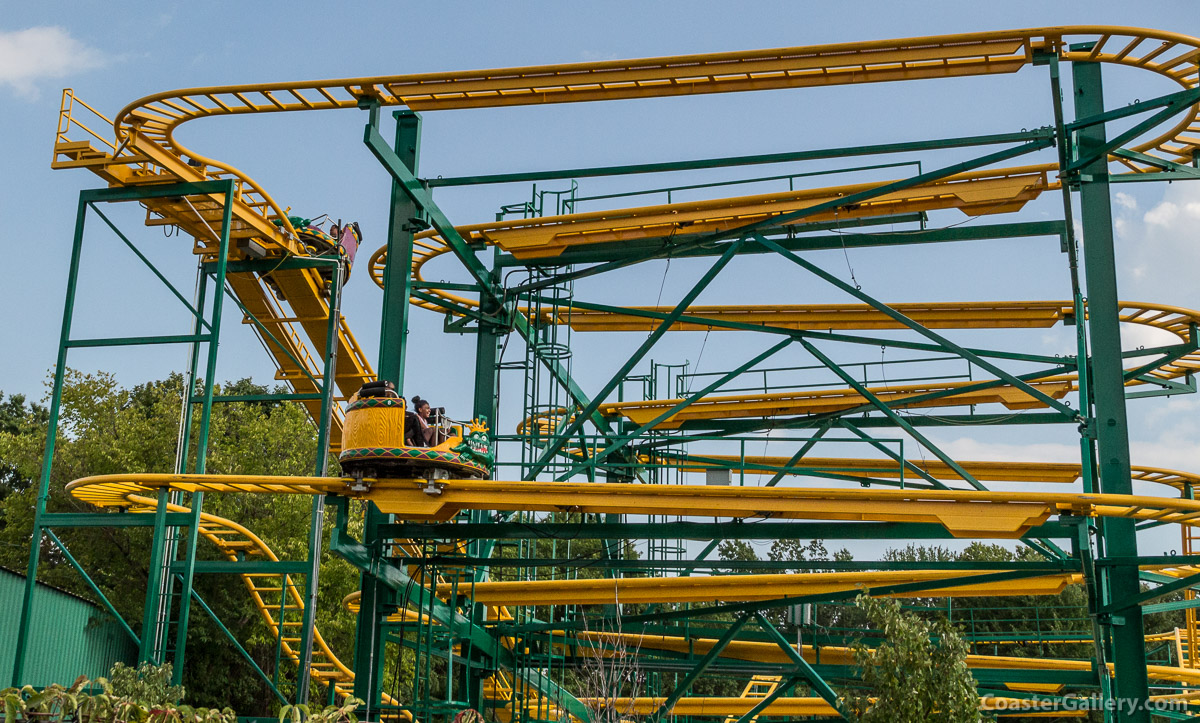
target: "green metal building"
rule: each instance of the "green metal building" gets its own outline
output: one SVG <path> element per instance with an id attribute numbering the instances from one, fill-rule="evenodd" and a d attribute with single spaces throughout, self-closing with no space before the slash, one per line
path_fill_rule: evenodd
<path id="1" fill-rule="evenodd" d="M 105 675 L 115 662 L 136 663 L 137 647 L 112 617 L 97 604 L 39 582 L 35 591 L 35 611 L 31 619 L 29 649 L 23 682 L 41 687 L 55 682 L 69 684 L 81 673 L 93 678 Z M 11 678 L 18 632 L 20 606 L 25 586 L 25 577 L 0 567 L 0 610 L 9 611 L 0 618 L 0 679 L 7 681 Z"/>

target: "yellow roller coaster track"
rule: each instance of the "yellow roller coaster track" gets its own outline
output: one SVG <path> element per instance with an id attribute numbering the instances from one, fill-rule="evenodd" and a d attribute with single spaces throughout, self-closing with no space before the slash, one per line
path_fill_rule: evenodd
<path id="1" fill-rule="evenodd" d="M 237 234 L 254 240 L 271 254 L 305 254 L 281 206 L 244 172 L 185 147 L 174 134 L 187 121 L 218 116 L 356 108 L 365 101 L 426 111 L 688 95 L 1007 73 L 1032 64 L 1038 55 L 1055 54 L 1064 61 L 1088 60 L 1146 69 L 1189 89 L 1200 83 L 1200 41 L 1181 34 L 1127 27 L 1075 26 L 1030 29 L 753 51 L 473 71 L 194 88 L 158 93 L 136 101 L 116 114 L 112 139 L 91 127 L 109 121 L 66 90 L 56 141 L 53 166 L 90 168 L 115 185 L 231 178 L 237 182 L 238 198 L 234 212 Z M 589 243 L 627 237 L 634 228 L 662 230 L 664 214 L 697 213 L 714 223 L 732 223 L 817 202 L 802 191 L 796 197 L 754 197 L 698 205 L 666 206 L 466 228 L 488 240 L 487 228 L 496 234 L 495 242 L 531 257 L 560 252 L 570 237 Z M 934 208 L 955 206 L 976 212 L 1013 209 L 1049 185 L 1045 177 L 1057 167 L 1046 165 L 969 174 L 932 185 L 923 193 L 905 192 L 906 202 Z M 1133 172 L 1156 170 L 1153 158 L 1177 162 L 1189 162 L 1200 142 L 1200 106 L 1194 106 L 1171 131 L 1133 147 L 1151 160 L 1114 159 Z M 197 240 L 196 252 L 211 255 L 215 249 L 209 233 L 185 209 L 151 206 L 161 222 L 184 226 Z M 438 238 L 430 237 L 414 251 L 416 267 L 446 250 Z M 929 188 L 976 185 L 960 193 L 930 193 Z M 1090 50 L 1070 51 L 1068 41 L 1095 43 Z M 86 134 L 81 141 L 70 139 L 76 129 Z M 214 207 L 207 218 L 210 225 L 218 216 Z M 878 202 L 896 209 L 897 199 Z M 83 123 L 76 114 L 98 116 Z M 474 302 L 438 292 L 461 303 Z"/>
<path id="2" fill-rule="evenodd" d="M 715 321 L 784 329 L 823 331 L 904 329 L 902 324 L 866 304 L 819 305 L 735 306 L 691 306 L 672 330 L 723 330 Z M 748 393 L 705 396 L 656 423 L 657 428 L 672 429 L 687 421 L 742 417 L 768 417 L 827 413 L 867 406 L 871 401 L 852 388 L 835 388 L 767 393 Z M 1018 301 L 1014 302 L 910 303 L 894 304 L 892 308 L 928 328 L 949 329 L 1046 328 L 1074 318 L 1071 303 L 1061 301 Z M 1012 410 L 1037 408 L 1045 405 L 1026 391 L 1006 384 L 977 389 L 978 380 L 871 386 L 869 391 L 893 408 L 944 407 L 998 403 Z M 1200 313 L 1185 308 L 1138 302 L 1122 302 L 1120 310 L 1121 322 L 1146 326 L 1174 334 L 1180 343 L 1191 344 L 1200 321 Z M 640 331 L 653 329 L 655 320 L 630 314 L 575 311 L 553 315 L 555 320 L 580 331 Z M 1129 387 L 1188 377 L 1200 370 L 1200 351 L 1192 350 L 1126 380 Z M 600 408 L 603 413 L 623 416 L 638 424 L 645 424 L 686 400 L 677 398 L 607 403 Z M 1076 390 L 1077 374 L 1050 375 L 1031 381 L 1031 385 L 1057 400 Z M 570 410 L 563 408 L 544 411 L 520 424 L 517 431 L 525 433 L 533 422 L 542 432 L 554 428 Z M 654 307 L 630 307 L 634 309 L 666 313 L 669 309 Z M 933 399 L 926 397 L 931 393 L 942 393 Z M 958 394 L 953 389 L 971 387 Z"/>
<path id="3" fill-rule="evenodd" d="M 1005 516 L 1005 507 L 1042 507 L 1041 521 L 1053 514 L 1078 514 L 1163 520 L 1191 527 L 1200 517 L 1200 502 L 1185 499 L 1077 494 L 950 492 L 919 493 L 890 490 L 811 490 L 674 486 L 654 492 L 641 485 L 576 485 L 553 483 L 547 499 L 547 484 L 447 481 L 440 497 L 455 494 L 460 486 L 472 486 L 483 501 L 475 509 L 579 509 L 590 512 L 632 511 L 626 503 L 611 501 L 629 495 L 654 498 L 669 490 L 682 500 L 674 514 L 738 517 L 738 510 L 716 512 L 737 493 L 754 497 L 808 500 L 813 506 L 791 512 L 806 519 L 862 519 L 940 522 L 953 532 L 965 517 Z M 473 602 L 488 604 L 502 618 L 504 603 L 534 604 L 628 602 L 642 599 L 659 601 L 759 599 L 768 588 L 773 598 L 795 587 L 794 593 L 851 589 L 960 576 L 970 572 L 875 572 L 724 576 L 720 578 L 637 578 L 473 584 Z M 346 493 L 350 479 L 242 476 L 129 474 L 83 478 L 68 485 L 71 494 L 94 505 L 153 511 L 155 498 L 146 494 L 162 488 L 187 491 L 305 494 Z M 993 462 L 962 462 L 972 473 L 991 480 L 1071 482 L 1079 475 L 1079 465 Z M 945 596 L 1052 594 L 1079 580 L 1073 574 L 1050 574 L 1026 580 L 996 584 L 953 586 L 919 594 Z M 277 559 L 265 544 L 242 526 L 212 515 L 203 515 L 201 533 L 231 559 L 246 553 Z M 417 509 L 425 482 L 414 480 L 378 480 L 364 496 L 402 517 L 424 519 L 430 511 Z M 1090 661 L 970 655 L 967 662 L 971 668 L 1001 670 L 1043 669 L 1090 671 Z M 625 633 L 641 647 L 704 653 L 716 639 Z M 771 643 L 732 641 L 721 657 L 764 663 L 786 662 L 783 651 Z M 337 684 L 354 679 L 317 634 L 314 659 L 322 662 L 315 675 Z M 1135 467 L 1135 478 L 1179 489 L 1200 481 L 1198 476 L 1159 468 Z M 1200 685 L 1200 671 L 1190 666 L 1149 666 L 1150 679 Z M 271 611 L 278 603 L 263 597 L 263 576 L 242 576 L 269 628 L 280 629 Z M 703 709 L 734 716 L 748 710 L 743 697 L 703 699 Z M 486 691 L 490 699 L 512 703 L 512 688 L 506 676 L 500 674 L 487 682 Z M 887 475 L 876 460 L 838 460 L 877 477 Z M 821 660 L 828 664 L 850 659 L 848 649 L 821 647 Z M 995 526 L 975 524 L 970 536 L 1009 537 Z M 528 710 L 545 712 L 554 705 L 534 695 L 522 703 Z M 299 589 L 285 576 L 281 578 L 292 605 L 303 605 Z M 818 699 L 784 699 L 783 708 L 770 707 L 775 715 L 794 705 L 817 706 Z M 773 509 L 781 505 L 760 504 L 755 516 L 790 517 Z M 1192 568 L 1151 567 L 1156 571 L 1176 576 L 1194 573 Z M 453 586 L 440 581 L 434 589 L 448 600 Z M 504 489 L 513 486 L 525 488 L 519 502 Z M 284 640 L 288 657 L 297 660 L 293 640 Z M 800 650 L 806 659 L 815 660 L 816 651 L 809 645 Z M 1185 653 L 1182 631 L 1174 631 L 1179 653 Z M 404 610 L 392 617 L 421 618 L 420 613 Z M 753 464 L 785 462 L 777 458 L 756 458 Z M 945 472 L 934 462 L 925 468 L 934 474 Z M 352 594 L 346 604 L 354 610 L 358 602 Z M 973 502 L 988 505 L 986 510 L 968 506 Z M 1147 637 L 1167 640 L 1171 633 Z M 945 505 L 960 507 L 947 515 Z"/>
<path id="4" fill-rule="evenodd" d="M 279 640 L 282 657 L 294 665 L 301 665 L 301 615 L 305 609 L 303 585 L 297 585 L 290 575 L 271 573 L 248 573 L 239 575 L 271 636 Z M 247 528 L 233 521 L 213 514 L 201 512 L 199 534 L 211 543 L 231 562 L 248 558 L 272 561 L 279 559 L 267 543 Z M 354 672 L 344 665 L 328 645 L 318 629 L 314 625 L 311 675 L 314 680 L 333 687 L 339 697 L 351 696 Z M 134 512 L 150 513 L 156 509 L 157 499 L 130 493 L 125 498 L 125 506 Z M 190 513 L 188 507 L 168 503 L 168 511 Z M 411 721 L 411 716 L 402 711 L 400 716 Z"/>
<path id="5" fill-rule="evenodd" d="M 53 161 L 54 167 L 87 167 L 115 187 L 231 178 L 235 183 L 233 257 L 241 259 L 250 240 L 274 259 L 307 255 L 284 211 L 267 192 L 237 168 L 187 149 L 174 135 L 185 121 L 217 116 L 362 107 L 367 102 L 426 111 L 685 95 L 1011 73 L 1050 53 L 1065 61 L 1095 61 L 1149 70 L 1190 90 L 1200 84 L 1200 41 L 1180 34 L 1121 27 L 1084 26 L 1033 29 L 796 48 L 493 70 L 201 88 L 154 94 L 125 107 L 111 122 L 65 90 Z M 1112 516 L 1180 523 L 1187 531 L 1200 516 L 1200 503 L 1185 499 L 1106 495 L 908 490 L 809 490 L 736 488 L 738 501 L 719 488 L 668 487 L 650 492 L 638 485 L 553 485 L 553 494 L 537 483 L 448 481 L 435 500 L 407 480 L 374 484 L 367 497 L 410 519 L 448 519 L 461 509 L 579 510 L 737 517 L 927 521 L 943 524 L 955 534 L 1012 537 L 1055 514 Z M 617 242 L 664 234 L 683 220 L 694 231 L 727 229 L 818 203 L 845 189 L 826 189 L 463 227 L 462 233 L 526 259 L 553 257 L 577 245 Z M 299 392 L 315 392 L 320 370 L 304 340 L 323 350 L 329 311 L 318 274 L 311 270 L 276 270 L 264 275 L 232 274 L 229 285 L 240 301 L 274 337 L 255 327 L 278 368 L 278 376 Z M 953 207 L 975 215 L 1014 210 L 1056 184 L 1054 164 L 963 174 L 838 212 L 842 218 Z M 344 481 L 319 478 L 238 478 L 122 475 L 80 480 L 70 486 L 74 495 L 99 505 L 143 508 L 154 501 L 142 493 L 159 488 L 280 493 L 346 492 Z M 193 252 L 210 261 L 215 253 L 222 198 L 209 196 L 184 205 L 178 198 L 145 200 L 148 224 L 180 226 L 194 238 Z M 1132 173 L 1158 170 L 1161 162 L 1189 162 L 1200 145 L 1199 104 L 1166 133 L 1132 147 L 1141 156 L 1113 158 Z M 345 321 L 338 329 L 337 387 L 346 396 L 375 375 Z M 201 533 L 229 555 L 239 548 L 274 558 L 260 539 L 231 521 L 205 515 Z M 1168 307 L 1127 306 L 1132 321 L 1163 327 L 1190 342 L 1197 315 Z M 687 698 L 675 706 L 674 714 L 740 714 L 754 705 L 751 697 L 727 699 Z M 768 714 L 816 715 L 831 712 L 821 699 L 780 698 Z M 448 250 L 438 237 L 426 234 L 415 246 L 412 274 L 419 280 L 423 264 Z M 272 618 L 255 577 L 244 577 L 257 606 L 296 659 L 282 621 Z M 321 663 L 316 674 L 339 684 L 349 674 L 317 637 Z M 1191 355 L 1147 373 L 1151 378 L 1173 379 L 1196 369 Z M 602 320 L 583 313 L 579 323 L 613 327 L 640 323 L 613 314 Z M 1067 377 L 1038 380 L 1054 397 L 1068 393 L 1074 382 Z M 298 589 L 284 576 L 279 583 L 279 604 L 299 604 Z M 764 316 L 763 309 L 744 308 L 708 311 L 742 320 Z M 812 307 L 798 311 L 801 320 L 776 318 L 749 323 L 815 324 Z M 1053 324 L 1068 308 L 1060 302 L 1038 302 Z M 650 698 L 633 701 L 637 713 L 649 713 L 662 702 Z M 1188 476 L 1157 469 L 1145 477 L 1179 478 Z M 386 260 L 377 252 L 369 269 L 375 277 Z M 476 302 L 439 291 L 439 295 L 469 306 Z M 92 129 L 102 122 L 112 125 L 113 136 Z M 1087 50 L 1069 50 L 1068 43 L 1092 42 Z M 610 411 L 633 417 L 635 409 L 615 406 Z M 1022 326 L 994 318 L 982 325 Z M 772 415 L 774 399 L 754 414 Z M 1022 399 L 990 399 L 1021 407 Z M 339 439 L 340 421 L 336 420 L 330 438 Z M 957 306 L 968 317 L 980 310 Z M 719 417 L 715 407 L 700 413 Z"/>

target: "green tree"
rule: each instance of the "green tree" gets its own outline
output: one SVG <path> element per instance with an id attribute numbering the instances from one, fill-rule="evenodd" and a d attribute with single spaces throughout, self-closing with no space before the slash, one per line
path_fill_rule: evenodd
<path id="1" fill-rule="evenodd" d="M 66 484 L 83 476 L 127 472 L 169 472 L 174 469 L 184 381 L 180 374 L 126 389 L 109 373 L 86 374 L 68 369 L 64 384 L 60 427 L 50 485 L 49 511 L 97 512 L 64 492 Z M 315 461 L 315 429 L 301 405 L 271 401 L 214 405 L 206 471 L 217 474 L 312 475 Z M 28 482 L 39 478 L 46 433 L 45 409 L 14 396 L 0 404 L 0 470 L 12 470 L 0 504 L 0 565 L 22 571 L 27 564 L 37 486 Z M 228 705 L 247 715 L 270 715 L 275 705 L 250 665 L 234 651 L 225 635 L 196 605 L 192 607 L 184 680 L 190 704 L 221 707 Z M 56 533 L 129 624 L 139 630 L 147 579 L 150 533 L 146 528 L 96 528 L 57 529 Z M 204 511 L 233 520 L 258 534 L 282 560 L 305 558 L 312 498 L 302 495 L 209 494 L 204 501 Z M 268 676 L 274 670 L 276 641 L 253 605 L 238 575 L 204 575 L 196 577 L 195 588 Z M 327 555 L 322 559 L 317 622 L 338 657 L 348 660 L 353 648 L 354 616 L 343 607 L 342 599 L 358 587 L 358 571 L 347 563 Z M 85 597 L 94 597 L 84 582 L 55 547 L 43 539 L 39 580 Z M 262 394 L 273 390 L 244 379 L 219 386 L 219 393 Z M 200 559 L 219 559 L 216 549 L 202 539 L 196 553 Z M 294 681 L 295 667 L 285 661 L 280 665 L 281 682 Z M 194 466 L 195 437 L 190 464 Z"/>
<path id="2" fill-rule="evenodd" d="M 25 396 L 20 394 L 10 395 L 5 399 L 4 393 L 0 390 L 0 434 L 9 435 L 19 435 L 42 429 L 48 420 L 48 409 L 35 403 L 26 405 Z M 14 463 L 0 459 L 0 501 L 13 492 L 27 489 L 33 483 L 33 477 L 29 476 Z M 5 523 L 0 517 L 0 528 Z"/>
<path id="3" fill-rule="evenodd" d="M 967 665 L 968 648 L 953 626 L 943 619 L 930 621 L 903 610 L 898 602 L 890 599 L 876 599 L 861 595 L 857 601 L 872 626 L 883 633 L 884 639 L 872 648 L 859 641 L 854 644 L 853 651 L 863 688 L 844 691 L 845 715 L 851 723 L 973 723 L 981 720 L 975 681 Z"/>

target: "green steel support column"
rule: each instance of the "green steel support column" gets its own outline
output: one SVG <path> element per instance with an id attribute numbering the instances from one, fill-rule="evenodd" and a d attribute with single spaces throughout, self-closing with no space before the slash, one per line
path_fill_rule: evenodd
<path id="1" fill-rule="evenodd" d="M 473 417 L 478 418 L 486 416 L 489 421 L 489 436 L 494 438 L 495 433 L 492 428 L 496 421 L 496 396 L 498 388 L 497 363 L 501 336 L 498 327 L 481 321 L 478 326 L 476 350 L 476 360 L 474 384 Z M 485 316 L 499 315 L 501 307 L 489 294 L 480 294 L 480 311 Z M 492 281 L 499 283 L 494 270 L 492 271 Z"/>
<path id="2" fill-rule="evenodd" d="M 36 503 L 25 589 L 22 604 L 13 670 L 12 685 L 17 687 L 21 684 L 33 602 L 43 529 L 41 518 L 47 511 L 50 477 L 56 442 L 68 345 L 74 308 L 87 207 L 86 192 L 82 192 L 78 203 L 75 230 L 70 261 L 62 325 L 49 411 L 47 436 Z"/>
<path id="3" fill-rule="evenodd" d="M 392 599 L 388 588 L 374 576 L 364 571 L 361 576 L 360 608 L 357 617 L 354 656 L 354 696 L 366 702 L 361 715 L 363 720 L 373 720 L 379 713 L 386 638 L 383 632 L 381 607 Z M 380 512 L 374 504 L 367 503 L 364 524 L 364 540 L 371 551 L 372 559 L 377 560 L 381 553 L 378 527 L 390 521 L 390 516 Z"/>
<path id="4" fill-rule="evenodd" d="M 1094 650 L 1092 658 L 1093 672 L 1102 695 L 1106 700 L 1112 696 L 1112 680 L 1106 659 L 1106 631 L 1093 612 L 1102 604 L 1098 594 L 1090 536 L 1097 530 L 1097 522 L 1091 518 L 1085 518 L 1077 524 L 1078 532 L 1074 542 L 1077 553 L 1083 565 L 1090 608 Z M 1063 231 L 1063 242 L 1068 258 L 1069 273 L 1072 286 L 1072 303 L 1075 314 L 1078 369 L 1077 380 L 1079 407 L 1091 418 L 1092 390 L 1091 386 L 1085 302 L 1079 274 L 1078 244 L 1073 223 L 1065 223 Z M 1050 61 L 1051 88 L 1060 168 L 1067 168 L 1071 151 L 1071 137 L 1065 130 L 1060 63 L 1055 55 Z M 1081 429 L 1080 439 L 1081 481 L 1083 491 L 1090 493 L 1098 490 L 1096 466 L 1094 427 L 1085 425 Z M 1062 185 L 1064 219 L 1074 218 L 1071 184 L 1065 181 Z M 1112 713 L 1106 711 L 1105 716 L 1111 720 Z"/>
<path id="5" fill-rule="evenodd" d="M 415 225 L 410 221 L 422 213 L 412 198 L 403 189 L 398 179 L 393 178 L 388 243 L 389 263 L 384 278 L 384 299 L 380 342 L 379 379 L 393 382 L 398 391 L 402 390 L 411 287 L 412 238 Z M 354 659 L 354 695 L 366 702 L 361 718 L 369 721 L 378 716 L 381 697 L 386 640 L 382 623 L 382 606 L 391 603 L 395 596 L 391 589 L 374 576 L 364 571 L 360 581 L 361 599 L 357 620 Z M 397 123 L 394 151 L 409 173 L 415 174 L 418 167 L 421 119 L 417 113 L 402 111 L 394 113 Z M 391 522 L 391 516 L 383 514 L 373 503 L 366 503 L 363 542 L 375 559 L 382 554 L 379 526 Z"/>
<path id="6" fill-rule="evenodd" d="M 195 380 L 197 375 L 201 340 L 196 340 L 189 345 L 189 360 L 181 412 L 180 432 L 176 457 L 175 471 L 178 475 L 187 472 L 193 422 Z M 193 328 L 193 334 L 200 335 L 204 322 L 203 312 L 206 302 L 209 277 L 201 264 L 198 268 L 197 288 L 195 300 L 197 312 L 196 321 Z"/>
<path id="7" fill-rule="evenodd" d="M 214 280 L 215 290 L 211 316 L 199 435 L 197 443 L 196 472 L 201 475 L 205 473 L 216 370 L 230 240 L 234 199 L 234 183 L 232 179 L 227 182 L 219 233 L 218 262 Z M 181 587 L 176 633 L 173 672 L 173 684 L 178 685 L 182 683 L 192 591 L 196 550 L 204 492 L 195 492 L 191 498 L 191 519 L 186 530 L 186 544 L 184 552 L 184 570 L 180 575 Z M 166 579 L 171 581 L 170 573 L 163 569 Z"/>
<path id="8" fill-rule="evenodd" d="M 188 473 L 192 429 L 194 425 L 194 406 L 196 401 L 195 388 L 201 351 L 200 347 L 204 340 L 199 338 L 204 328 L 208 326 L 204 319 L 204 310 L 206 305 L 209 276 L 201 261 L 197 269 L 197 285 L 194 301 L 193 341 L 189 345 L 188 367 L 185 378 L 184 397 L 181 404 L 180 424 L 174 469 L 176 473 Z M 174 577 L 164 572 L 157 579 L 159 605 L 174 584 Z M 169 549 L 172 557 L 175 549 L 174 531 L 168 523 L 167 536 L 163 538 L 164 556 Z M 159 625 L 155 627 L 156 637 L 146 648 L 153 657 L 162 642 L 163 626 Z M 170 492 L 166 498 L 169 503 L 182 504 L 182 492 Z M 193 524 L 198 518 L 195 511 L 178 514 L 187 516 Z M 164 564 L 160 556 L 157 566 L 153 565 L 148 569 L 152 571 Z M 108 222 L 110 227 L 120 235 L 114 224 Z M 161 608 L 156 608 L 156 615 L 163 615 Z M 132 244 L 126 240 L 127 245 L 136 250 Z"/>
<path id="9" fill-rule="evenodd" d="M 498 364 L 500 340 L 499 327 L 481 320 L 477 331 L 473 405 L 472 416 L 477 419 L 487 417 L 489 424 L 488 436 L 493 450 L 495 443 L 495 426 L 497 422 Z M 483 684 L 486 672 L 470 664 L 469 659 L 464 665 L 467 707 L 477 710 L 483 710 Z M 498 315 L 502 308 L 490 294 L 480 294 L 480 312 L 486 317 Z M 472 554 L 482 557 L 490 557 L 494 545 L 489 540 L 477 539 L 471 541 L 469 548 Z M 490 513 L 482 509 L 468 512 L 468 520 L 473 523 L 482 523 L 488 520 Z M 484 581 L 489 570 L 483 566 L 474 570 L 474 580 Z M 492 265 L 491 282 L 498 284 L 499 278 Z M 475 606 L 474 614 L 482 617 L 484 610 L 483 606 Z M 498 254 L 498 250 L 493 252 L 493 257 Z"/>
<path id="10" fill-rule="evenodd" d="M 308 543 L 308 558 L 309 568 L 306 574 L 304 605 L 301 633 L 301 653 L 295 698 L 298 703 L 308 703 L 311 674 L 312 651 L 322 549 L 325 503 L 325 495 L 314 495 L 312 502 Z M 341 294 L 345 276 L 345 265 L 339 257 L 333 267 L 329 293 L 327 334 L 323 368 L 320 421 L 318 429 L 315 469 L 315 476 L 325 476 L 327 472 L 330 441 L 329 437 L 336 384 L 337 354 L 338 349 L 337 336 L 340 325 Z"/>
<path id="11" fill-rule="evenodd" d="M 147 585 L 147 591 L 143 612 L 141 641 L 138 662 L 148 662 L 156 664 L 163 662 L 159 657 L 155 639 L 160 628 L 158 614 L 163 596 L 161 580 L 156 577 L 156 573 L 167 569 L 164 563 L 166 540 L 166 516 L 169 492 L 165 487 L 158 491 L 148 568 L 150 576 Z"/>
<path id="12" fill-rule="evenodd" d="M 1099 469 L 1100 492 L 1110 494 L 1132 494 L 1129 445 L 1119 323 L 1116 266 L 1106 157 L 1101 156 L 1080 170 L 1080 193 L 1089 327 L 1091 339 L 1094 409 L 1092 425 L 1096 432 Z M 1142 611 L 1135 603 L 1116 610 L 1108 620 L 1112 636 L 1116 694 L 1120 699 L 1144 701 L 1149 697 Z M 1115 518 L 1103 522 L 1103 555 L 1118 558 L 1125 562 L 1108 565 L 1104 578 L 1110 596 L 1106 603 L 1118 605 L 1139 595 L 1136 534 L 1134 520 Z M 1094 116 L 1104 111 L 1100 64 L 1079 62 L 1073 65 L 1076 117 Z M 1081 130 L 1077 137 L 1078 153 L 1083 156 L 1105 144 L 1106 132 L 1102 123 Z M 1117 720 L 1148 723 L 1150 716 L 1146 709 L 1131 712 L 1123 705 Z"/>
<path id="13" fill-rule="evenodd" d="M 404 359 L 411 291 L 411 263 L 415 225 L 411 221 L 420 215 L 421 211 L 405 192 L 398 181 L 393 178 L 387 242 L 387 264 L 384 271 L 384 290 L 380 344 L 379 378 L 393 382 L 398 392 L 402 393 L 404 378 Z M 421 115 L 411 111 L 397 111 L 392 114 L 396 120 L 395 153 L 414 175 L 418 172 L 421 126 Z"/>

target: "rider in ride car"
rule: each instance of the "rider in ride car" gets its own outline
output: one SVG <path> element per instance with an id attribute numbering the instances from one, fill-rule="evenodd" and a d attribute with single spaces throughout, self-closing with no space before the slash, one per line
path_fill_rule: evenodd
<path id="1" fill-rule="evenodd" d="M 410 402 L 411 411 L 407 412 L 405 416 L 405 445 L 412 447 L 425 447 L 432 446 L 435 430 L 427 421 L 431 413 L 431 407 L 428 401 L 418 396 L 413 396 Z"/>

